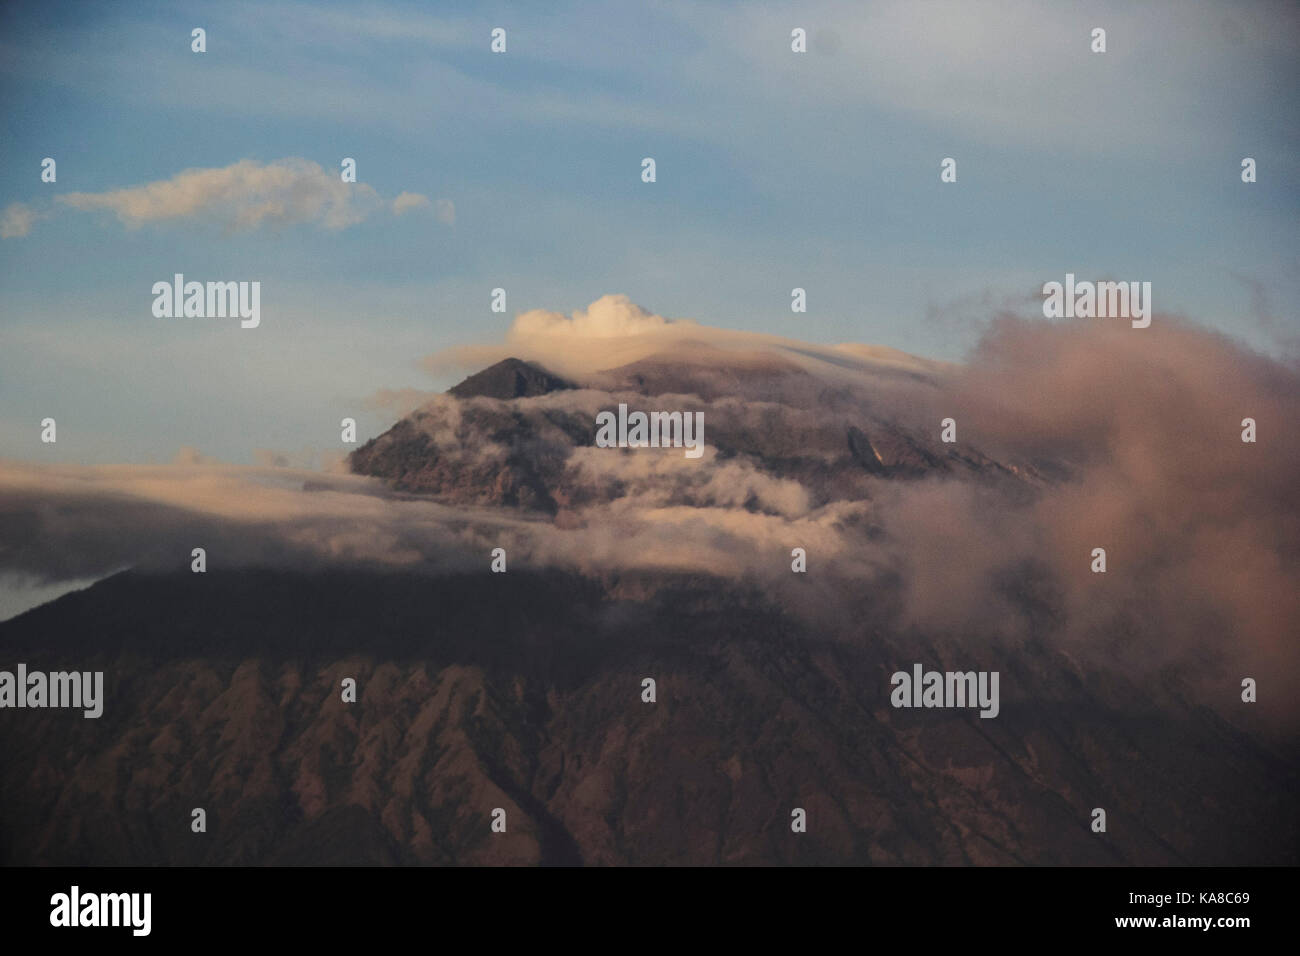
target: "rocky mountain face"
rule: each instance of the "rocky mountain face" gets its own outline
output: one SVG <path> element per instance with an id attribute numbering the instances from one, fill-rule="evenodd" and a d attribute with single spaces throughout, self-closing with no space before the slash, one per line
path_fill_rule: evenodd
<path id="1" fill-rule="evenodd" d="M 869 601 L 858 608 L 867 633 L 844 622 L 854 640 L 810 630 L 759 594 L 697 576 L 658 580 L 652 598 L 616 599 L 617 583 L 525 572 L 444 577 L 342 573 L 310 575 L 250 571 L 156 576 L 125 573 L 0 625 L 5 658 L 44 668 L 104 669 L 105 715 L 94 721 L 70 711 L 11 710 L 0 725 L 0 862 L 7 864 L 758 864 L 1051 864 L 1294 863 L 1294 763 L 1195 705 L 1177 684 L 1152 688 L 1080 670 L 1044 644 L 1003 657 L 1001 714 L 986 721 L 972 711 L 894 710 L 885 703 L 891 662 L 918 657 L 937 667 L 961 667 L 961 647 L 913 643 L 875 630 Z M 1108 833 L 1090 832 L 1090 812 L 1108 808 Z M 190 832 L 194 807 L 207 810 L 207 833 Z M 793 808 L 807 811 L 807 833 L 791 832 Z M 357 703 L 341 701 L 345 677 L 357 680 Z M 507 832 L 491 833 L 491 814 L 506 810 Z M 656 702 L 641 700 L 645 677 L 656 680 Z"/>
<path id="2" fill-rule="evenodd" d="M 951 472 L 994 480 L 1034 481 L 1038 475 L 1030 464 L 1008 465 L 975 451 L 943 444 L 936 429 L 930 434 L 874 407 L 867 397 L 827 385 L 794 365 L 771 361 L 740 368 L 702 363 L 692 365 L 652 358 L 607 372 L 582 389 L 518 359 L 507 359 L 469 378 L 352 453 L 349 464 L 355 473 L 383 478 L 399 490 L 431 495 L 452 503 L 519 508 L 553 515 L 592 498 L 617 498 L 623 490 L 618 479 L 592 490 L 589 471 L 574 467 L 575 450 L 595 446 L 595 413 L 627 404 L 630 409 L 669 409 L 704 413 L 707 443 L 720 462 L 737 461 L 764 477 L 797 482 L 811 493 L 814 504 L 868 498 L 873 477 L 910 478 Z"/>
<path id="3" fill-rule="evenodd" d="M 789 543 L 775 548 L 787 588 L 807 588 L 808 614 L 757 578 L 671 571 L 513 566 L 502 573 L 422 573 L 375 569 L 124 572 L 0 625 L 0 668 L 104 670 L 107 694 L 101 719 L 61 710 L 7 710 L 0 721 L 0 862 L 7 864 L 1296 864 L 1297 758 L 1268 735 L 1265 704 L 1229 724 L 1172 670 L 1131 674 L 1091 664 L 1052 640 L 1050 589 L 1028 567 L 1002 594 L 1029 623 L 1023 641 L 983 641 L 978 620 L 966 635 L 902 625 L 893 570 L 839 582 L 789 573 Z M 723 511 L 723 517 L 829 515 L 834 528 L 851 521 L 832 509 L 871 498 L 884 486 L 940 476 L 1025 496 L 1069 471 L 1064 463 L 1002 460 L 963 443 L 948 446 L 900 396 L 923 396 L 926 384 L 910 369 L 886 370 L 866 392 L 773 358 L 724 364 L 704 354 L 696 362 L 641 361 L 578 383 L 513 359 L 470 377 L 353 453 L 351 467 L 408 495 L 511 514 L 541 527 L 567 528 L 618 509 Z M 618 406 L 705 411 L 707 453 L 700 462 L 593 447 L 595 414 Z M 996 720 L 971 709 L 894 709 L 889 676 L 916 661 L 936 670 L 999 670 L 1002 696 Z M 191 810 L 206 810 L 207 833 L 191 832 Z M 1091 831 L 1094 808 L 1107 810 L 1107 832 Z M 792 832 L 793 810 L 806 811 L 807 832 Z M 490 829 L 495 809 L 506 811 L 506 833 Z M 341 699 L 344 679 L 356 680 L 356 702 Z M 655 701 L 642 699 L 645 679 L 655 681 Z"/>

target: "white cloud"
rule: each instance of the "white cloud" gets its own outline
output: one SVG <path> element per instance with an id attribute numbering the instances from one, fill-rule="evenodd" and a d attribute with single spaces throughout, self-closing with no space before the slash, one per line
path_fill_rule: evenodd
<path id="1" fill-rule="evenodd" d="M 457 347 L 429 355 L 421 363 L 431 373 L 440 374 L 453 367 L 478 366 L 510 356 L 537 362 L 560 374 L 587 380 L 592 374 L 671 351 L 684 363 L 709 363 L 711 353 L 728 352 L 728 361 L 781 362 L 834 378 L 860 379 L 863 373 L 896 372 L 931 375 L 945 370 L 945 363 L 924 359 L 888 347 L 848 344 L 827 346 L 810 344 L 774 335 L 718 328 L 687 319 L 671 319 L 648 311 L 622 294 L 606 295 L 569 315 L 547 310 L 531 310 L 518 314 L 502 345 Z"/>
<path id="2" fill-rule="evenodd" d="M 287 158 L 264 164 L 246 158 L 226 167 L 190 169 L 164 180 L 98 193 L 67 193 L 56 198 L 61 205 L 81 211 L 109 211 L 130 229 L 149 223 L 180 221 L 215 222 L 234 232 L 311 223 L 334 232 L 357 224 L 383 209 L 385 205 L 371 185 L 344 183 L 338 174 L 326 170 L 317 163 L 298 158 Z M 391 205 L 395 213 L 430 202 L 427 197 L 405 191 Z"/>
<path id="3" fill-rule="evenodd" d="M 428 197 L 423 195 L 404 191 L 395 198 L 392 203 L 392 210 L 395 215 L 400 215 L 416 209 L 428 207 L 430 203 Z"/>

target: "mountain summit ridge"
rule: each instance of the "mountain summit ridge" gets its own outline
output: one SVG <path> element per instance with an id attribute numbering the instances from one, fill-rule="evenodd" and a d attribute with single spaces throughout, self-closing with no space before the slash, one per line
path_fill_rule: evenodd
<path id="1" fill-rule="evenodd" d="M 535 363 L 526 362 L 517 358 L 509 357 L 469 376 L 447 392 L 457 398 L 486 397 L 502 400 L 539 396 L 560 390 L 574 389 L 576 385 L 552 373 Z"/>

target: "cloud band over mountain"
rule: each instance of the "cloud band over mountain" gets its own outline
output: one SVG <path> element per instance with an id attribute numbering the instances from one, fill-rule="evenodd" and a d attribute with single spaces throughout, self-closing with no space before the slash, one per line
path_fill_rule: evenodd
<path id="1" fill-rule="evenodd" d="M 129 566 L 186 569 L 191 547 L 207 547 L 210 566 L 487 568 L 491 548 L 505 547 L 512 568 L 561 568 L 595 576 L 646 571 L 708 575 L 772 588 L 793 611 L 847 623 L 867 604 L 906 629 L 978 642 L 1021 642 L 1046 636 L 1096 660 L 1144 666 L 1226 659 L 1246 672 L 1297 678 L 1291 642 L 1300 619 L 1300 518 L 1293 504 L 1300 454 L 1292 432 L 1300 416 L 1300 379 L 1294 363 L 1251 353 L 1229 339 L 1164 315 L 1139 332 L 1119 323 L 998 318 L 965 365 L 951 366 L 861 347 L 830 347 L 664 320 L 615 297 L 569 319 L 546 312 L 521 315 L 502 348 L 544 361 L 578 387 L 518 398 L 436 396 L 364 453 L 409 469 L 382 478 L 221 465 L 79 467 L 0 462 L 0 571 L 44 581 L 91 577 Z M 619 404 L 704 412 L 706 452 L 697 462 L 672 449 L 602 450 L 591 443 L 595 413 Z M 939 421 L 956 420 L 958 444 L 939 443 Z M 794 547 L 807 549 L 809 574 L 790 573 Z M 1108 573 L 1091 573 L 1091 551 L 1106 548 Z M 1258 422 L 1259 443 L 1241 442 L 1241 420 Z"/>

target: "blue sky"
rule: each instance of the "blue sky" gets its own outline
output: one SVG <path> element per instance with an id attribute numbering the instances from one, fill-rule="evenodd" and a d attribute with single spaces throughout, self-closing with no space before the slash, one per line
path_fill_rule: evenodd
<path id="1" fill-rule="evenodd" d="M 1065 274 L 1151 281 L 1156 312 L 1177 312 L 1268 351 L 1297 330 L 1299 15 L 1285 4 L 757 3 L 351 4 L 260 3 L 7 4 L 0 13 L 0 210 L 17 203 L 55 212 L 0 245 L 0 457 L 88 462 L 167 462 L 182 445 L 228 461 L 251 462 L 255 449 L 337 448 L 339 418 L 357 416 L 363 440 L 391 424 L 391 414 L 365 405 L 378 389 L 445 388 L 461 376 L 428 377 L 417 359 L 455 344 L 500 341 L 517 311 L 581 309 L 605 293 L 623 293 L 658 314 L 821 342 L 865 342 L 959 360 L 998 307 L 1036 308 L 1035 290 Z M 342 157 L 356 157 L 359 180 L 387 201 L 406 191 L 455 203 L 452 224 L 427 211 L 373 217 L 339 230 L 308 222 L 234 232 L 181 217 L 129 227 L 112 214 L 61 208 L 52 197 L 165 182 L 183 171 L 302 158 L 336 176 Z M 150 286 L 181 271 L 190 279 L 260 280 L 263 324 L 154 318 Z M 58 419 L 58 445 L 39 443 L 39 420 Z M 809 313 L 790 313 L 790 288 L 808 289 Z M 939 183 L 939 161 L 957 158 L 958 183 Z M 1240 182 L 1241 157 L 1258 160 L 1259 182 Z M 488 311 L 495 286 L 508 289 L 508 314 Z M 808 30 L 809 53 L 790 52 L 790 30 Z M 489 52 L 490 30 L 507 29 L 507 54 Z M 44 156 L 58 160 L 58 183 L 39 181 Z M 1105 27 L 1109 51 L 1090 53 L 1089 32 Z M 640 182 L 643 156 L 657 159 L 658 182 Z M 207 53 L 190 52 L 190 29 L 207 30 Z"/>

